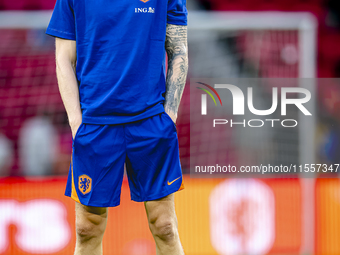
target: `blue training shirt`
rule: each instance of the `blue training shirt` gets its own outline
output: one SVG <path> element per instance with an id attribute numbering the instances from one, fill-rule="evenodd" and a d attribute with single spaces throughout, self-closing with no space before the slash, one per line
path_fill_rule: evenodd
<path id="1" fill-rule="evenodd" d="M 76 41 L 77 57 L 76 73 L 79 87 L 79 93 L 83 119 L 83 123 L 96 124 L 118 124 L 136 121 L 164 112 L 165 78 L 165 49 L 166 23 L 177 25 L 187 25 L 187 17 L 186 0 L 57 0 L 50 23 L 46 31 L 48 35 Z"/>

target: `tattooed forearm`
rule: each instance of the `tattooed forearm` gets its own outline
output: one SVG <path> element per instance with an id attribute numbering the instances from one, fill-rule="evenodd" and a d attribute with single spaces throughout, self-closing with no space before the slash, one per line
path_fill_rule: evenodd
<path id="1" fill-rule="evenodd" d="M 172 115 L 176 116 L 184 88 L 185 85 L 188 67 L 187 40 L 187 27 L 177 25 L 167 24 L 165 47 L 168 55 L 168 66 L 166 82 L 166 89 L 165 102 L 164 106 L 166 112 Z"/>

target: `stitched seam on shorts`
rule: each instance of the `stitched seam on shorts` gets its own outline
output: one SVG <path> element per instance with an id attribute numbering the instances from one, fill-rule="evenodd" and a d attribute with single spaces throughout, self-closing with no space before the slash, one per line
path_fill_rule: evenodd
<path id="1" fill-rule="evenodd" d="M 140 198 L 143 199 L 145 195 L 145 193 L 143 188 L 139 181 L 138 174 L 137 177 L 135 181 L 136 181 L 136 184 L 138 184 L 140 194 L 139 195 Z M 126 130 L 126 126 L 124 123 L 124 136 L 125 150 L 126 156 L 128 159 L 127 146 Z M 130 158 L 129 160 L 131 161 Z M 129 176 L 128 177 L 129 179 Z M 130 191 L 131 193 L 131 190 Z"/>

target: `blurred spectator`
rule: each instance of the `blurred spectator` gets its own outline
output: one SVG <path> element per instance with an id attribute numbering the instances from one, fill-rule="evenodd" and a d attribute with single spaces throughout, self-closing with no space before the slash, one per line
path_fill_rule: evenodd
<path id="1" fill-rule="evenodd" d="M 340 78 L 340 61 L 339 59 L 335 65 L 334 72 L 334 77 L 336 78 Z"/>
<path id="2" fill-rule="evenodd" d="M 338 0 L 329 0 L 328 5 L 328 6 L 329 11 L 327 21 L 328 25 L 335 27 L 336 27 L 340 28 L 340 1 Z"/>
<path id="3" fill-rule="evenodd" d="M 187 0 L 187 8 L 190 10 L 211 10 L 211 0 Z"/>
<path id="4" fill-rule="evenodd" d="M 20 131 L 19 138 L 19 151 L 20 163 L 23 175 L 47 175 L 52 173 L 53 167 L 58 149 L 58 143 L 57 132 L 46 112 L 42 115 L 39 115 L 27 120 L 24 123 Z"/>
<path id="5" fill-rule="evenodd" d="M 6 136 L 1 133 L 0 134 L 0 176 L 8 176 L 10 173 L 11 168 L 13 163 L 14 155 L 14 149 L 13 142 L 6 137 Z"/>
<path id="6" fill-rule="evenodd" d="M 327 124 L 327 129 L 324 135 L 323 140 L 320 147 L 321 149 L 321 156 L 323 156 L 327 161 L 328 162 L 332 164 L 337 164 L 339 163 L 340 153 L 340 128 L 339 124 L 337 120 L 331 120 L 331 119 L 326 122 L 328 125 Z"/>

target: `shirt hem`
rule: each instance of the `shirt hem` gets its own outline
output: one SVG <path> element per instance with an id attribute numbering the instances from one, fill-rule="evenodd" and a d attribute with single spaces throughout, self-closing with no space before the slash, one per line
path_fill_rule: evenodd
<path id="1" fill-rule="evenodd" d="M 141 114 L 133 116 L 119 116 L 101 117 L 85 116 L 83 115 L 82 119 L 82 123 L 87 124 L 111 125 L 120 124 L 124 124 L 139 121 L 159 114 L 165 112 L 163 105 L 159 105 L 159 106 L 151 111 L 145 112 Z"/>

